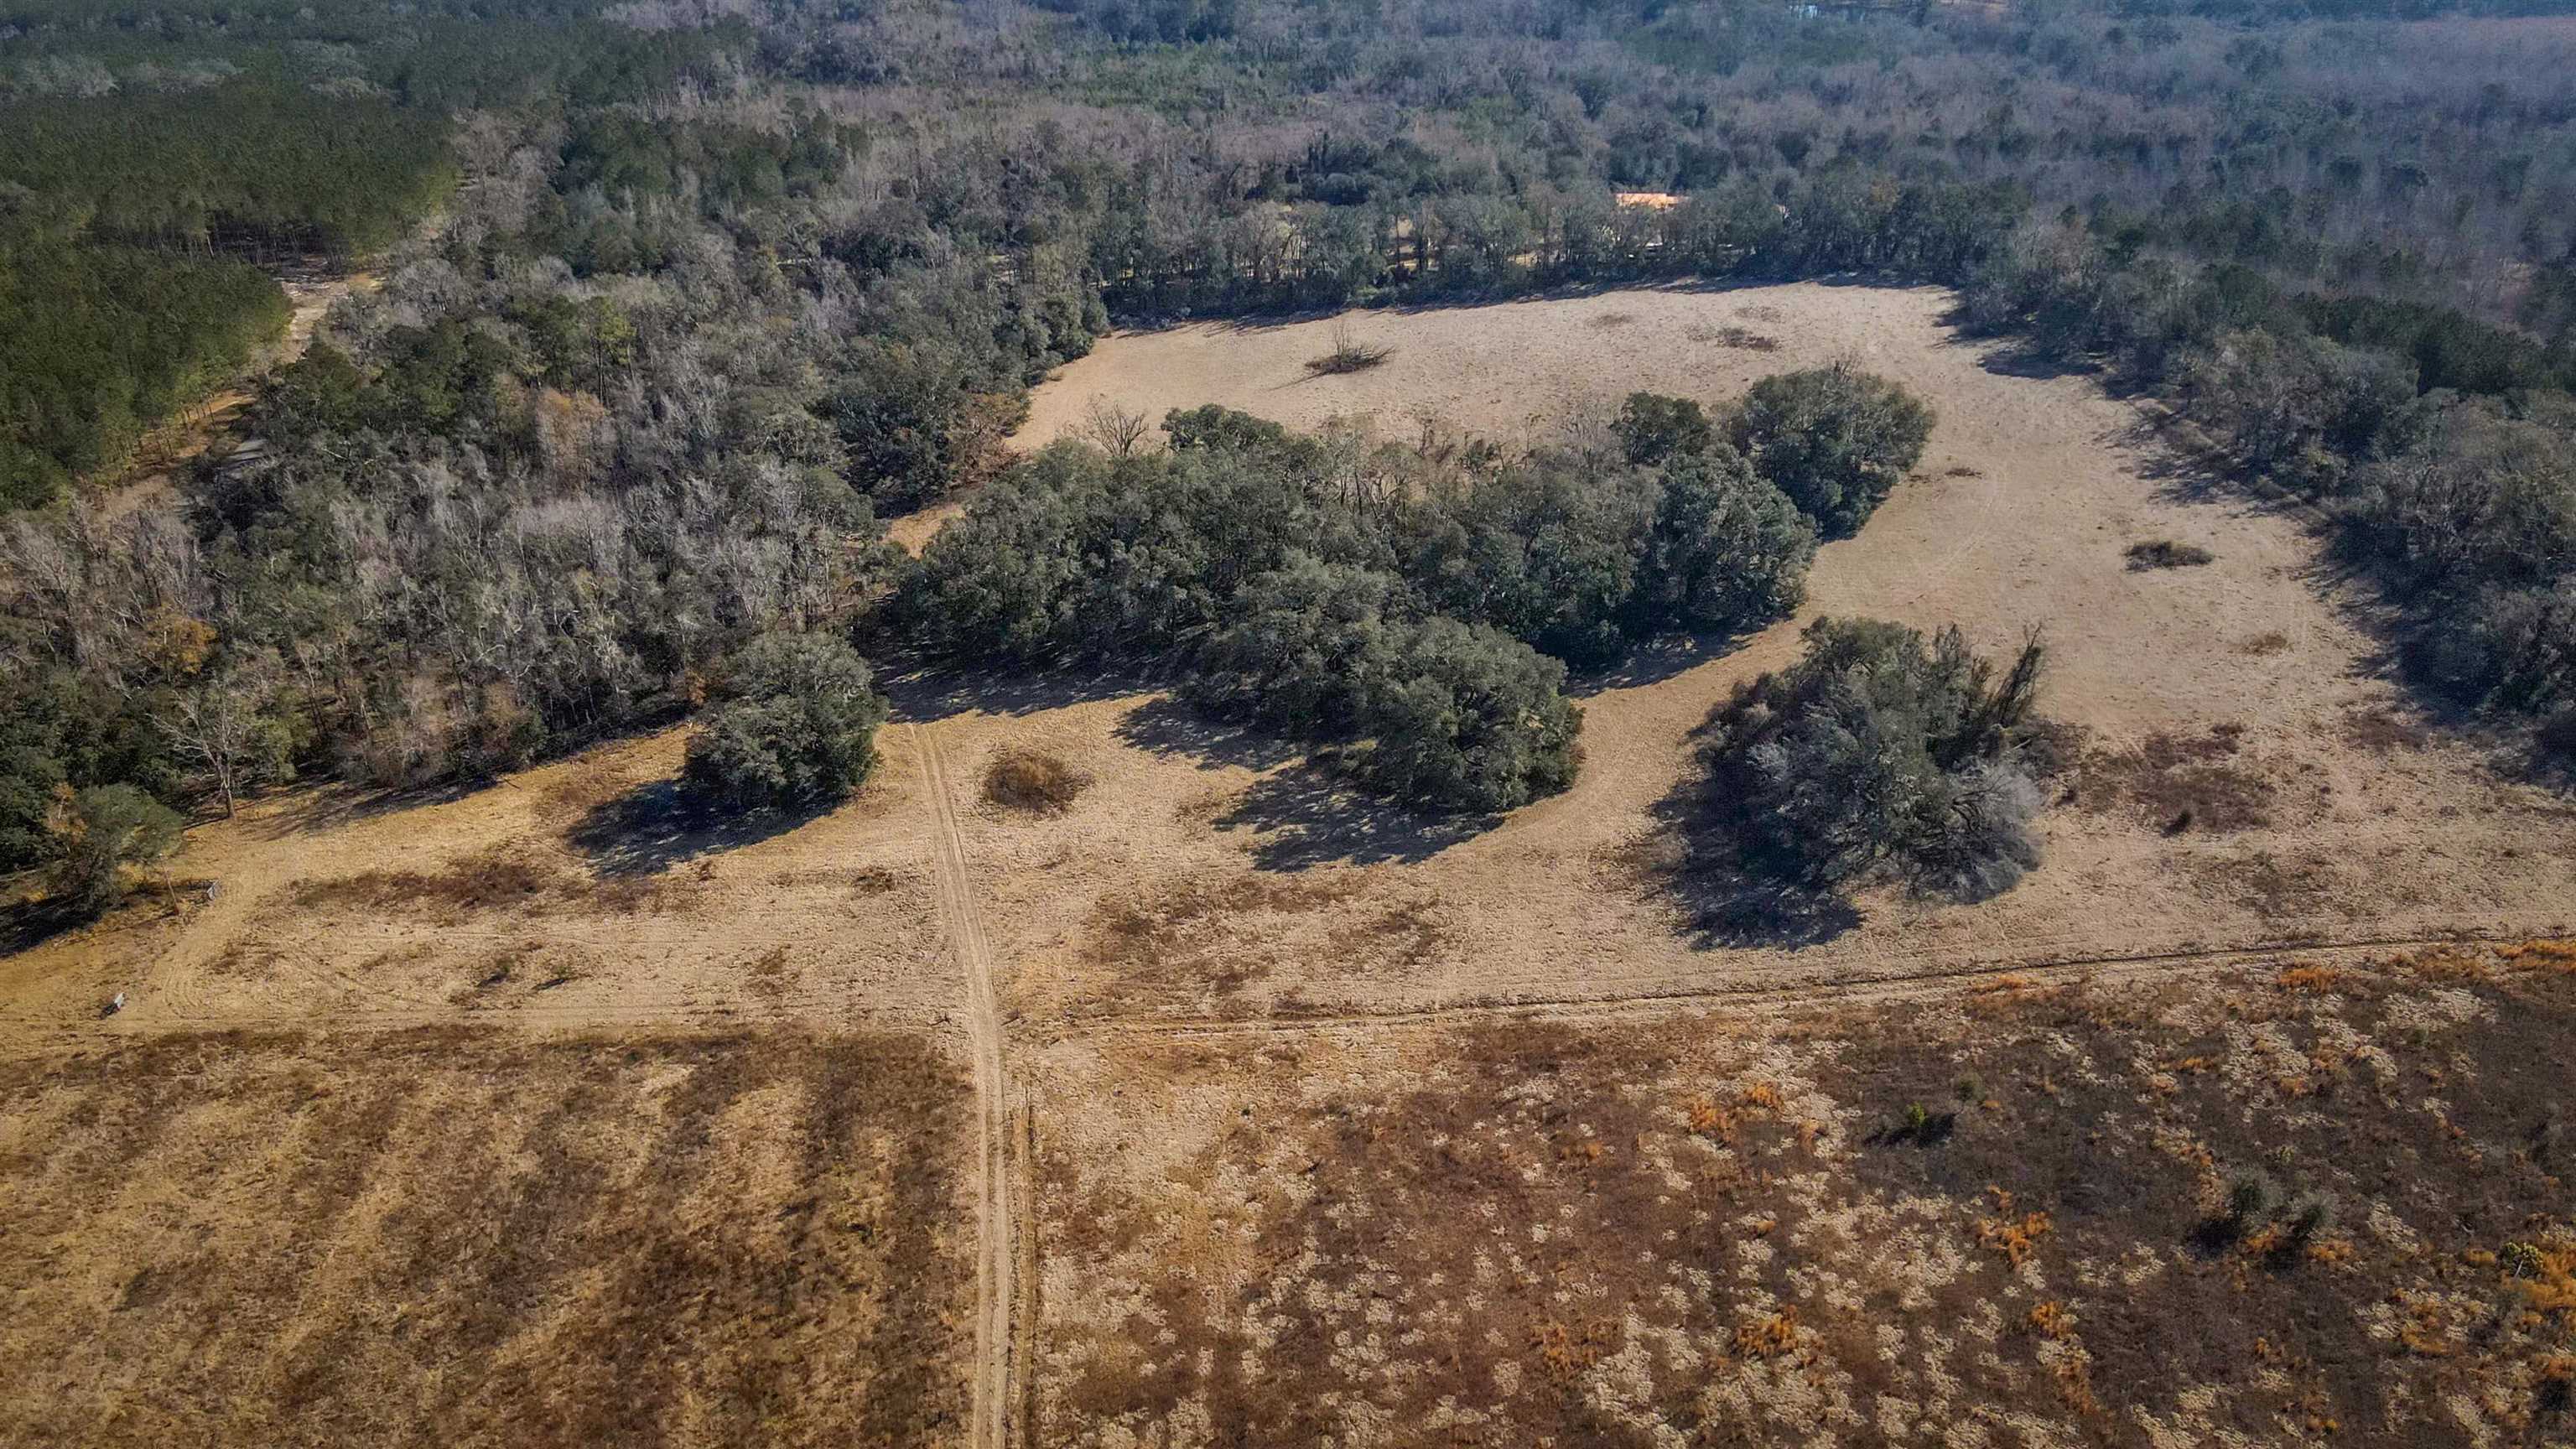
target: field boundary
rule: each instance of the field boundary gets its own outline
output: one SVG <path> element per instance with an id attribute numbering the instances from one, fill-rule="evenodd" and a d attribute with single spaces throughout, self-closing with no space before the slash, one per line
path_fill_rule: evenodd
<path id="1" fill-rule="evenodd" d="M 2294 939 L 2164 951 L 2071 956 L 2011 962 L 1988 961 L 1877 976 L 1780 985 L 1741 984 L 1597 997 L 1535 997 L 1304 1017 L 1117 1017 L 1070 1023 L 1053 1035 L 1056 1041 L 1087 1041 L 1145 1036 L 1200 1038 L 1290 1035 L 1383 1027 L 1520 1019 L 1630 1020 L 1736 1003 L 1760 1010 L 1909 999 L 1938 993 L 1938 989 L 2021 978 L 2039 986 L 2104 974 L 2125 975 L 2180 969 L 2220 970 L 2290 956 L 2324 956 L 2458 944 L 2494 944 L 2564 935 L 2565 924 L 2467 927 L 2435 934 L 2362 936 L 2338 939 Z"/>

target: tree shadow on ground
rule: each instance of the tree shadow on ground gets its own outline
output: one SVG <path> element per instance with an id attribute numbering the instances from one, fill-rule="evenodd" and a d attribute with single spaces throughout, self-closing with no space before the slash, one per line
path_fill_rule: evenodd
<path id="1" fill-rule="evenodd" d="M 1702 949 L 1807 947 L 1827 943 L 1860 925 L 1862 914 L 1840 893 L 1767 874 L 1747 861 L 1734 824 L 1711 797 L 1704 773 L 1693 768 L 1650 811 L 1656 831 L 1632 856 L 1645 883 L 1681 907 L 1692 944 Z"/>
<path id="2" fill-rule="evenodd" d="M 1772 625 L 1723 633 L 1677 634 L 1648 639 L 1635 645 L 1620 663 L 1568 677 L 1564 692 L 1573 699 L 1583 700 L 1611 691 L 1659 684 L 1711 661 L 1733 654 Z"/>
<path id="3" fill-rule="evenodd" d="M 2098 440 L 2107 448 L 2125 449 L 2136 454 L 2138 476 L 2154 485 L 2157 502 L 2234 505 L 2261 514 L 2279 514 L 2322 532 L 2332 521 L 2324 509 L 2288 490 L 2249 478 L 2232 460 L 2217 452 L 2185 422 L 2159 407 L 2144 407 L 2126 424 L 2109 430 Z"/>
<path id="4" fill-rule="evenodd" d="M 310 791 L 297 800 L 251 822 L 250 830 L 266 840 L 279 840 L 359 824 L 417 808 L 452 803 L 494 783 L 489 777 L 454 781 L 410 789 L 390 789 L 334 782 Z"/>
<path id="5" fill-rule="evenodd" d="M 1236 767 L 1265 772 L 1299 758 L 1308 752 L 1305 746 L 1256 726 L 1216 719 L 1181 700 L 1167 697 L 1149 699 L 1123 717 L 1113 732 L 1121 742 L 1163 758 L 1184 758 L 1205 769 Z"/>
<path id="6" fill-rule="evenodd" d="M 12 956 L 35 948 L 56 937 L 92 924 L 97 918 L 82 914 L 59 902 L 45 901 L 20 901 L 0 908 L 0 958 Z"/>
<path id="7" fill-rule="evenodd" d="M 1419 863 L 1495 827 L 1501 817 L 1476 814 L 1445 814 L 1416 810 L 1358 790 L 1325 760 L 1309 759 L 1283 767 L 1257 781 L 1230 809 L 1213 822 L 1218 829 L 1252 831 L 1251 856 L 1260 869 L 1289 872 L 1336 864 Z"/>
<path id="8" fill-rule="evenodd" d="M 1102 666 L 1008 667 L 965 666 L 897 654 L 879 660 L 875 685 L 888 697 L 893 723 L 929 723 L 967 713 L 1018 716 L 1150 692 L 1161 686 L 1139 672 Z"/>
<path id="9" fill-rule="evenodd" d="M 603 877 L 631 878 L 653 875 L 700 858 L 737 849 L 790 832 L 829 812 L 828 804 L 734 814 L 709 809 L 697 801 L 676 778 L 642 785 L 595 806 L 565 833 L 565 839 Z"/>
<path id="10" fill-rule="evenodd" d="M 1254 726 L 1213 719 L 1184 702 L 1166 698 L 1146 702 L 1121 721 L 1115 733 L 1122 742 L 1162 757 L 1187 759 L 1205 769 L 1235 767 L 1264 773 L 1213 824 L 1218 830 L 1250 832 L 1253 863 L 1265 870 L 1296 871 L 1329 864 L 1411 863 L 1425 860 L 1498 824 L 1500 817 L 1418 810 L 1366 792 L 1338 771 L 1332 749 L 1317 750 Z"/>

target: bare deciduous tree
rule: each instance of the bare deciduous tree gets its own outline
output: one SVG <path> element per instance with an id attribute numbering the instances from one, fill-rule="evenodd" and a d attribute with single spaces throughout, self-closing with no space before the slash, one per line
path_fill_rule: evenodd
<path id="1" fill-rule="evenodd" d="M 178 696 L 174 708 L 154 720 L 182 755 L 199 765 L 220 796 L 227 819 L 236 813 L 238 792 L 268 775 L 269 752 L 264 749 L 269 730 L 258 709 L 267 692 L 254 679 L 227 671 Z"/>
<path id="2" fill-rule="evenodd" d="M 1134 456 L 1151 429 L 1143 413 L 1122 409 L 1103 397 L 1096 396 L 1088 403 L 1079 433 L 1115 457 L 1126 458 Z"/>

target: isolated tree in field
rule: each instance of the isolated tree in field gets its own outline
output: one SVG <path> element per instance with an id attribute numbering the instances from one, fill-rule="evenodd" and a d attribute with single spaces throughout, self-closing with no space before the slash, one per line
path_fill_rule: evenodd
<path id="1" fill-rule="evenodd" d="M 1880 621 L 1820 619 L 1806 630 L 1807 652 L 1797 664 L 1743 686 L 1712 722 L 1711 804 L 1732 829 L 1745 868 L 1812 889 L 1835 890 L 1884 875 L 1960 899 L 1980 899 L 2008 889 L 2040 858 L 2030 825 L 2042 799 L 2023 757 L 2044 651 L 2034 636 L 2002 673 L 1970 650 L 1954 626 L 1928 640 L 1915 630 Z"/>
<path id="2" fill-rule="evenodd" d="M 1151 429 L 1144 414 L 1121 408 L 1104 397 L 1095 397 L 1087 404 L 1079 433 L 1114 458 L 1132 458 Z"/>
<path id="3" fill-rule="evenodd" d="M 82 915 L 96 915 L 117 903 L 128 889 L 127 869 L 151 864 L 168 856 L 182 840 L 183 823 L 176 813 L 131 785 L 111 784 L 76 791 L 58 786 L 46 826 L 56 856 L 50 879 L 51 895 Z"/>
<path id="4" fill-rule="evenodd" d="M 1920 457 L 1934 420 L 1933 410 L 1887 379 L 1838 365 L 1772 376 L 1754 383 L 1729 423 L 1730 438 L 1762 474 L 1815 520 L 1823 537 L 1844 537 L 1856 531 Z"/>
<path id="5" fill-rule="evenodd" d="M 724 807 L 738 810 L 828 803 L 845 797 L 863 781 L 875 763 L 874 734 L 888 716 L 888 702 L 874 688 L 869 666 L 843 640 L 827 634 L 769 634 L 750 643 L 733 662 L 728 701 L 711 710 L 688 745 L 683 777 L 694 790 Z"/>
<path id="6" fill-rule="evenodd" d="M 1742 454 L 1722 442 L 1673 459 L 1663 470 L 1661 496 L 1624 616 L 1631 632 L 1640 635 L 1675 629 L 1702 632 L 1741 630 L 1783 616 L 1798 606 L 1816 545 L 1814 526 L 1778 488 L 1756 476 Z"/>

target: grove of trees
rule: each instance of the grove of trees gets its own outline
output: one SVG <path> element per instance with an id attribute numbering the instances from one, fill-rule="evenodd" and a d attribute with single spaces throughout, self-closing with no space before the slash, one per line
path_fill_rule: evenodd
<path id="1" fill-rule="evenodd" d="M 1690 401 L 1635 394 L 1616 421 L 1513 456 L 1492 446 L 1436 451 L 1341 436 L 1306 437 L 1222 408 L 1170 413 L 1161 450 L 1057 444 L 978 494 L 928 545 L 900 612 L 931 646 L 952 656 L 1181 662 L 1185 694 L 1206 709 L 1329 745 L 1358 781 L 1415 803 L 1483 811 L 1510 809 L 1571 782 L 1581 712 L 1562 695 L 1568 669 L 1614 665 L 1640 640 L 1677 631 L 1722 633 L 1753 629 L 1795 610 L 1816 544 L 1817 524 L 1723 435 L 1742 431 L 1739 417 L 1711 420 Z M 1881 378 L 1836 369 L 1794 377 L 1819 410 L 1838 414 L 1921 407 Z M 1920 434 L 1883 462 L 1901 470 L 1920 453 Z"/>

